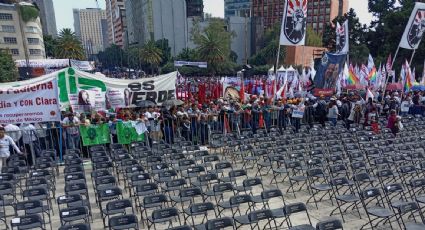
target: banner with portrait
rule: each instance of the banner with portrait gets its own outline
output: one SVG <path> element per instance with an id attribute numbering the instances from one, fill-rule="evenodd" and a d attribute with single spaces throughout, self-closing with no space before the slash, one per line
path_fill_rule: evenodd
<path id="1" fill-rule="evenodd" d="M 400 42 L 399 46 L 406 49 L 417 49 L 420 43 L 422 38 L 425 31 L 425 3 L 416 2 L 411 14 Z"/>
<path id="2" fill-rule="evenodd" d="M 314 83 L 316 88 L 320 89 L 324 89 L 335 90 L 336 88 L 336 83 L 340 73 L 343 71 L 345 60 L 346 62 L 346 54 L 341 54 L 325 53 L 322 58 L 321 63 L 314 79 Z"/>
<path id="3" fill-rule="evenodd" d="M 88 112 L 94 110 L 106 110 L 120 108 L 137 106 L 138 101 L 149 100 L 159 105 L 164 101 L 176 98 L 175 92 L 177 72 L 175 72 L 150 78 L 145 78 L 133 80 L 109 78 L 84 72 L 72 68 L 68 68 L 57 72 L 53 73 L 54 77 L 58 79 L 59 94 L 59 98 L 61 109 L 65 109 L 71 107 L 77 112 Z"/>
<path id="4" fill-rule="evenodd" d="M 103 124 L 99 125 L 93 125 L 87 126 L 81 125 L 80 128 L 81 139 L 82 139 L 83 146 L 87 146 L 105 144 L 110 143 L 110 130 L 108 125 L 106 124 Z"/>

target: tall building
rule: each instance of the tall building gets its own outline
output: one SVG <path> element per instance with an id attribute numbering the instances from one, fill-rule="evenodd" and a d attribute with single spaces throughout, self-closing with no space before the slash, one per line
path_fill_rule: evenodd
<path id="1" fill-rule="evenodd" d="M 123 48 L 124 42 L 124 34 L 126 30 L 126 15 L 124 1 L 122 0 L 106 0 L 106 17 L 108 25 L 108 44 L 115 44 Z"/>
<path id="2" fill-rule="evenodd" d="M 74 21 L 74 27 L 76 35 L 79 37 L 86 52 L 87 57 L 90 59 L 104 49 L 104 37 L 105 35 L 102 29 L 102 20 L 106 19 L 106 11 L 98 8 L 88 8 L 86 9 L 73 9 Z"/>
<path id="3" fill-rule="evenodd" d="M 308 0 L 307 25 L 312 27 L 317 33 L 322 33 L 325 27 L 326 23 L 330 22 L 337 16 L 342 15 L 348 11 L 348 0 Z M 252 0 L 252 10 L 254 16 L 262 17 L 265 28 L 271 28 L 275 23 L 279 23 L 282 21 L 284 4 L 284 0 L 265 1 L 263 0 Z"/>
<path id="4" fill-rule="evenodd" d="M 43 36 L 44 35 L 50 35 L 54 37 L 56 37 L 58 32 L 57 31 L 55 15 L 54 7 L 53 2 L 52 0 L 32 0 L 35 5 L 39 8 L 40 12 L 40 18 L 42 25 Z"/>
<path id="5" fill-rule="evenodd" d="M 23 21 L 19 15 L 19 6 L 26 7 L 32 7 L 35 9 L 34 5 L 24 2 L 17 4 L 4 4 L 0 3 L 0 50 L 8 50 L 12 55 L 14 60 L 25 59 L 45 59 L 45 51 L 41 24 L 39 16 L 26 22 Z"/>
<path id="6" fill-rule="evenodd" d="M 141 45 L 151 40 L 167 39 L 171 48 L 172 55 L 176 55 L 182 50 L 187 47 L 188 38 L 187 21 L 187 9 L 186 0 L 126 0 L 126 6 L 127 12 L 128 37 L 130 45 Z"/>
<path id="7" fill-rule="evenodd" d="M 251 4 L 252 0 L 224 0 L 224 6 L 225 12 L 224 10 L 225 18 L 228 18 L 234 16 L 244 17 L 248 16 L 248 18 L 251 14 Z"/>
<path id="8" fill-rule="evenodd" d="M 187 10 L 187 17 L 203 17 L 203 8 L 204 10 L 203 0 L 186 0 Z"/>

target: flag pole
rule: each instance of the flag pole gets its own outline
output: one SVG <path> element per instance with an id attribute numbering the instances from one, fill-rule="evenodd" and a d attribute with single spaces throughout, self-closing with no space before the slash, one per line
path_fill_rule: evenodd
<path id="1" fill-rule="evenodd" d="M 385 80 L 384 91 L 383 89 L 382 96 L 382 102 L 384 102 L 385 92 L 386 91 L 389 77 L 390 72 L 392 74 L 393 71 L 392 70 L 397 56 L 400 48 L 400 46 L 398 46 L 396 52 L 392 61 L 391 68 L 391 70 L 387 70 L 388 74 L 388 75 Z M 394 73 L 392 77 L 395 78 L 395 74 Z"/>
<path id="2" fill-rule="evenodd" d="M 274 70 L 275 79 L 274 84 L 276 84 L 277 78 L 277 71 L 279 67 L 278 67 L 280 55 L 280 52 L 281 46 L 279 42 L 278 48 L 276 60 L 276 64 Z M 273 94 L 273 102 L 276 96 L 276 91 L 274 96 Z"/>
<path id="3" fill-rule="evenodd" d="M 414 49 L 411 56 L 409 63 L 409 67 L 410 66 L 414 57 L 416 50 L 417 49 Z"/>

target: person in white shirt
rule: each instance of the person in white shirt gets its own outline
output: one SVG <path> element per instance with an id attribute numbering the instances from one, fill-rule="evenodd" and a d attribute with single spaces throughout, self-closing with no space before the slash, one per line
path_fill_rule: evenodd
<path id="1" fill-rule="evenodd" d="M 11 124 L 7 124 L 4 128 L 8 135 L 9 136 L 13 139 L 15 143 L 18 143 L 22 136 L 22 132 L 21 132 L 19 127 L 17 125 Z"/>
<path id="2" fill-rule="evenodd" d="M 74 116 L 74 114 L 69 112 L 68 116 L 63 119 L 62 124 L 64 128 L 66 133 L 67 145 L 68 149 L 79 149 L 80 147 L 80 142 L 79 127 L 78 127 L 80 122 L 78 118 Z"/>
<path id="3" fill-rule="evenodd" d="M 10 151 L 9 147 L 12 146 L 15 151 L 19 154 L 22 154 L 20 150 L 17 146 L 13 139 L 9 136 L 5 134 L 5 128 L 1 126 L 0 127 L 0 168 L 6 166 L 6 160 L 10 155 Z"/>

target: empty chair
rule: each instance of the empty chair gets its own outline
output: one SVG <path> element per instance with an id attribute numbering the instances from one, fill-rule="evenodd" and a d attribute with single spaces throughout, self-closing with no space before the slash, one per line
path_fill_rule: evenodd
<path id="1" fill-rule="evenodd" d="M 330 220 L 321 221 L 316 224 L 316 230 L 342 230 L 344 229 L 342 224 L 340 220 L 338 219 L 328 219 Z"/>
<path id="2" fill-rule="evenodd" d="M 33 214 L 31 215 L 19 216 L 12 219 L 10 224 L 12 229 L 24 230 L 31 229 L 42 229 L 44 230 L 43 226 L 44 224 L 42 218 L 37 214 Z"/>
<path id="3" fill-rule="evenodd" d="M 168 223 L 168 228 L 173 227 L 173 223 L 176 223 L 176 218 L 178 221 L 177 225 L 181 225 L 181 220 L 179 215 L 179 211 L 175 208 L 166 208 L 164 209 L 156 210 L 152 212 L 152 216 L 148 217 L 148 221 L 147 225 L 149 230 L 153 226 L 155 230 L 156 228 L 156 224 L 161 223 Z"/>
<path id="4" fill-rule="evenodd" d="M 80 224 L 75 224 L 65 225 L 60 227 L 59 230 L 91 230 L 90 225 L 88 224 L 82 223 L 78 223 Z"/>
<path id="5" fill-rule="evenodd" d="M 387 221 L 391 224 L 390 218 L 394 217 L 394 213 L 391 209 L 387 208 L 384 202 L 384 198 L 381 193 L 379 189 L 371 187 L 373 188 L 368 188 L 360 192 L 360 196 L 362 203 L 364 209 L 367 215 L 369 221 L 362 226 L 362 230 L 365 226 L 370 225 L 372 229 L 379 225 L 383 221 Z M 374 220 L 381 220 L 374 225 L 373 224 Z"/>
<path id="6" fill-rule="evenodd" d="M 63 209 L 60 211 L 60 216 L 61 224 L 62 226 L 76 221 L 80 221 L 82 220 L 87 223 L 89 222 L 89 212 L 86 206 L 77 206 L 76 207 L 72 207 Z"/>
<path id="7" fill-rule="evenodd" d="M 398 219 L 402 221 L 401 222 L 403 229 L 411 230 L 420 229 L 425 229 L 425 222 L 424 217 L 420 209 L 418 204 L 415 202 L 407 202 L 397 207 L 397 211 Z"/>
<path id="8" fill-rule="evenodd" d="M 107 203 L 105 209 L 100 213 L 104 216 L 101 217 L 104 219 L 109 218 L 110 220 L 111 216 L 127 214 L 133 214 L 135 213 L 131 201 L 128 199 L 122 199 L 120 200 L 114 200 Z"/>
<path id="9" fill-rule="evenodd" d="M 360 202 L 360 198 L 358 197 L 356 192 L 354 188 L 354 184 L 350 182 L 347 178 L 343 177 L 339 178 L 337 178 L 331 179 L 330 184 L 332 187 L 333 192 L 332 196 L 336 199 L 337 207 L 332 211 L 331 211 L 330 215 L 332 215 L 338 210 L 344 222 L 345 222 L 344 215 L 346 211 L 350 208 L 354 211 L 354 208 L 361 219 L 361 215 L 358 206 Z"/>
<path id="10" fill-rule="evenodd" d="M 108 224 L 110 230 L 132 229 L 138 230 L 139 229 L 137 216 L 132 214 L 126 214 L 128 215 L 123 215 L 111 217 Z"/>
<path id="11" fill-rule="evenodd" d="M 310 216 L 304 203 L 295 203 L 293 204 L 289 204 L 287 205 L 283 208 L 285 216 L 287 216 L 286 220 L 287 226 L 291 229 L 316 230 L 315 229 L 312 225 L 311 221 Z M 294 219 L 293 216 L 299 214 L 303 214 L 301 213 L 305 213 L 306 218 L 307 217 L 308 223 L 301 223 L 303 224 L 294 223 Z M 305 218 L 301 218 L 304 219 L 306 219 Z"/>
<path id="12" fill-rule="evenodd" d="M 233 219 L 228 217 L 226 217 L 217 219 L 210 220 L 209 219 L 205 225 L 205 229 L 208 230 L 221 230 L 230 229 L 234 229 L 234 223 Z"/>

